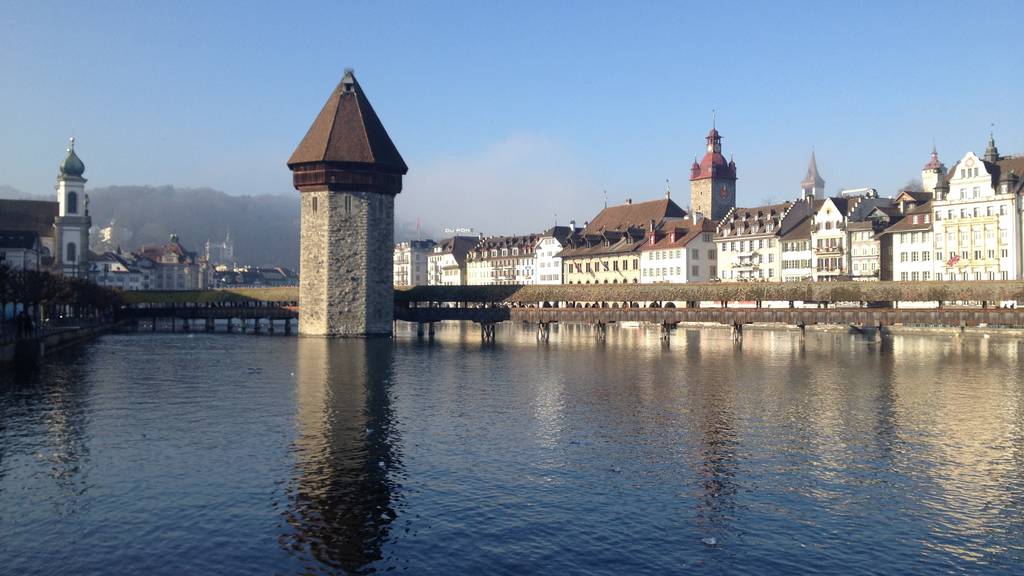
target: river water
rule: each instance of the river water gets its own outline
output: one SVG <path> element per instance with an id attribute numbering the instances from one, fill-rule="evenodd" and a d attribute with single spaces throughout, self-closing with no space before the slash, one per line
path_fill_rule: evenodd
<path id="1" fill-rule="evenodd" d="M 603 343 L 586 327 L 556 326 L 548 343 L 538 343 L 531 331 L 505 323 L 494 346 L 483 346 L 473 326 L 446 325 L 431 344 L 404 330 L 394 341 L 330 341 L 269 336 L 154 334 L 111 335 L 58 356 L 37 372 L 0 374 L 0 574 L 287 574 L 366 573 L 398 569 L 410 574 L 560 574 L 1021 573 L 1024 559 L 1024 343 L 1013 340 L 896 335 L 877 344 L 848 334 L 810 334 L 803 343 L 794 333 L 747 331 L 743 344 L 732 343 L 726 330 L 678 331 L 665 346 L 654 329 L 612 328 Z"/>

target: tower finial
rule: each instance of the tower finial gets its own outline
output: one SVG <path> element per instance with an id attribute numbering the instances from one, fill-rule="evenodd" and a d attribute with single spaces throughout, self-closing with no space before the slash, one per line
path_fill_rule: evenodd
<path id="1" fill-rule="evenodd" d="M 74 150 L 75 138 L 76 137 L 72 136 L 69 139 L 69 147 L 67 151 L 69 152 L 73 152 Z"/>
<path id="2" fill-rule="evenodd" d="M 714 107 L 712 110 L 713 129 L 716 129 L 716 123 L 717 115 L 716 110 Z"/>
<path id="3" fill-rule="evenodd" d="M 666 178 L 665 183 L 666 181 L 665 197 L 666 199 L 670 199 L 671 195 L 670 180 Z"/>

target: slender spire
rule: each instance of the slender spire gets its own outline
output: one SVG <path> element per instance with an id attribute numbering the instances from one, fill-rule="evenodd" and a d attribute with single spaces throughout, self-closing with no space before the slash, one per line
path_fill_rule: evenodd
<path id="1" fill-rule="evenodd" d="M 669 179 L 666 179 L 666 183 L 665 196 L 666 200 L 671 198 L 671 192 L 670 183 Z"/>
<path id="2" fill-rule="evenodd" d="M 984 159 L 989 162 L 997 162 L 999 159 L 999 153 L 995 143 L 993 131 L 990 131 L 990 136 L 988 141 L 988 145 L 986 149 Z"/>
<path id="3" fill-rule="evenodd" d="M 825 182 L 818 170 L 815 151 L 812 148 L 812 153 L 810 159 L 808 169 L 805 177 L 801 184 L 802 188 L 806 190 L 809 188 L 816 189 L 820 189 L 824 188 Z"/>

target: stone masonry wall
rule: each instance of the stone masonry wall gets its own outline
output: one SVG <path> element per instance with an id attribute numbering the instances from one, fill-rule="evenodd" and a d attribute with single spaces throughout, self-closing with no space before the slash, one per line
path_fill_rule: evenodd
<path id="1" fill-rule="evenodd" d="M 393 313 L 393 220 L 394 198 L 385 194 L 357 192 L 330 192 L 323 190 L 302 192 L 300 246 L 300 334 L 314 336 L 358 336 L 389 335 L 392 329 Z"/>
<path id="2" fill-rule="evenodd" d="M 717 220 L 722 219 L 731 207 L 735 206 L 736 185 L 735 181 L 715 178 L 707 178 L 699 180 L 691 181 L 691 212 L 701 212 L 705 217 Z M 725 199 L 720 196 L 720 189 L 724 185 L 728 191 Z"/>

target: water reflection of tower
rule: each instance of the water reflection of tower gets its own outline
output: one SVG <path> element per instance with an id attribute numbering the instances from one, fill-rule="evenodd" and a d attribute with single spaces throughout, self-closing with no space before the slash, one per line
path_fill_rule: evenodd
<path id="1" fill-rule="evenodd" d="M 398 441 L 390 398 L 392 352 L 390 341 L 300 339 L 298 346 L 297 387 L 298 437 L 293 446 L 295 454 L 295 475 L 289 487 L 286 517 L 290 530 L 280 538 L 282 546 L 305 561 L 352 573 L 361 573 L 383 558 L 383 545 L 388 537 L 397 509 L 394 487 L 401 470 Z"/>
<path id="2" fill-rule="evenodd" d="M 737 488 L 736 477 L 738 440 L 735 428 L 735 407 L 731 387 L 709 382 L 695 388 L 694 392 L 698 397 L 693 399 L 697 430 L 695 436 L 697 443 L 699 466 L 700 499 L 697 506 L 698 525 L 708 534 L 725 533 L 729 519 L 734 517 Z"/>

